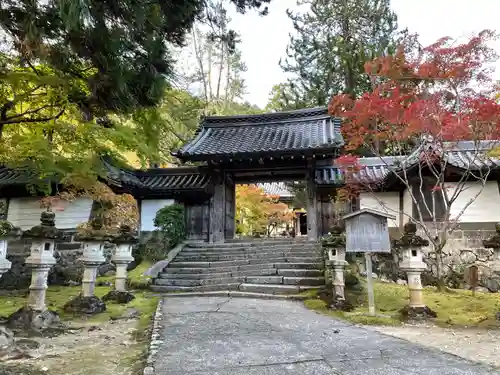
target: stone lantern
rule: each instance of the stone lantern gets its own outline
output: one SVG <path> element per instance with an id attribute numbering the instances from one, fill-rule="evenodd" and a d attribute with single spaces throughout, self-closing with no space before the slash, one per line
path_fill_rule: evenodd
<path id="1" fill-rule="evenodd" d="M 82 283 L 82 293 L 64 305 L 65 312 L 89 314 L 94 314 L 102 312 L 106 310 L 106 306 L 104 302 L 94 294 L 97 275 L 97 270 L 100 265 L 106 261 L 103 252 L 104 244 L 112 239 L 111 235 L 103 229 L 102 220 L 98 218 L 92 220 L 90 229 L 81 231 L 74 236 L 75 241 L 81 242 L 83 252 L 83 256 L 78 260 L 83 263 L 84 269 Z"/>
<path id="2" fill-rule="evenodd" d="M 429 242 L 416 234 L 417 230 L 416 224 L 409 222 L 403 227 L 403 235 L 399 240 L 395 240 L 393 244 L 394 248 L 401 251 L 402 258 L 399 264 L 400 269 L 407 274 L 409 293 L 409 305 L 403 309 L 402 313 L 411 318 L 415 318 L 436 317 L 436 313 L 425 305 L 422 292 L 423 290 L 421 279 L 421 274 L 427 269 L 427 265 L 423 262 L 423 256 L 422 247 L 428 246 Z"/>
<path id="3" fill-rule="evenodd" d="M 41 224 L 30 229 L 24 232 L 22 237 L 32 240 L 30 251 L 30 255 L 26 260 L 26 264 L 32 267 L 32 275 L 31 284 L 29 288 L 28 307 L 36 311 L 42 311 L 46 310 L 45 299 L 48 274 L 51 267 L 57 263 L 54 254 L 56 241 L 62 239 L 62 232 L 55 227 L 55 214 L 52 212 L 41 212 Z"/>
<path id="4" fill-rule="evenodd" d="M 328 301 L 328 307 L 336 310 L 349 311 L 353 308 L 351 304 L 346 301 L 345 296 L 345 290 L 344 271 L 347 264 L 345 260 L 346 253 L 345 246 L 345 233 L 343 228 L 339 226 L 334 226 L 328 235 L 323 237 L 321 241 L 322 245 L 325 264 L 325 277 L 327 288 L 331 288 L 331 300 Z M 329 290 L 327 295 L 330 295 Z"/>
<path id="5" fill-rule="evenodd" d="M 130 227 L 126 225 L 122 225 L 120 228 L 119 235 L 114 238 L 112 242 L 116 245 L 111 259 L 116 266 L 115 286 L 115 290 L 110 292 L 102 298 L 106 301 L 112 300 L 118 303 L 127 303 L 136 297 L 132 294 L 126 291 L 127 277 L 127 265 L 134 260 L 132 253 L 133 246 L 135 246 L 138 242 L 138 236 L 132 231 Z"/>
<path id="6" fill-rule="evenodd" d="M 345 237 L 343 229 L 338 226 L 336 226 L 331 229 L 331 233 L 322 240 L 322 245 L 325 249 L 327 253 L 326 262 L 327 280 L 332 282 L 336 296 L 341 299 L 345 299 L 345 293 L 344 270 L 347 263 L 345 260 L 346 255 L 345 246 Z"/>
<path id="7" fill-rule="evenodd" d="M 8 244 L 10 240 L 14 240 L 20 238 L 22 234 L 21 229 L 13 226 L 13 224 L 5 220 L 1 220 L 0 223 L 0 277 L 11 268 L 11 262 L 6 258 L 7 254 Z"/>

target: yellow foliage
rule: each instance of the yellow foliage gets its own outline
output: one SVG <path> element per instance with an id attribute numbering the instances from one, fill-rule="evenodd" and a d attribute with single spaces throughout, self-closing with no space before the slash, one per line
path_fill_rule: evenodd
<path id="1" fill-rule="evenodd" d="M 237 231 L 244 235 L 248 235 L 258 233 L 262 234 L 269 231 L 270 229 L 293 219 L 294 213 L 289 209 L 287 205 L 278 201 L 279 196 L 273 196 L 265 194 L 264 190 L 255 185 L 240 185 L 236 186 L 236 220 L 238 224 Z"/>

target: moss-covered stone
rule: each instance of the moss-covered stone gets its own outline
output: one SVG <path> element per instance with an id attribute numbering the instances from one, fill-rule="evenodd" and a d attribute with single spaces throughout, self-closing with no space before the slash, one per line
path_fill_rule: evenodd
<path id="1" fill-rule="evenodd" d="M 437 313 L 428 307 L 427 306 L 421 307 L 414 307 L 406 306 L 400 310 L 400 313 L 403 321 L 421 321 L 431 319 L 437 318 Z"/>
<path id="2" fill-rule="evenodd" d="M 63 308 L 66 313 L 70 313 L 78 315 L 82 314 L 87 315 L 93 315 L 101 313 L 106 311 L 106 305 L 101 299 L 96 296 L 87 296 L 79 295 L 74 298 L 66 303 Z"/>
<path id="3" fill-rule="evenodd" d="M 495 223 L 495 228 L 496 234 L 491 237 L 485 240 L 483 240 L 483 244 L 485 248 L 487 248 L 500 249 L 500 225 L 498 222 L 496 225 Z"/>
<path id="4" fill-rule="evenodd" d="M 24 238 L 43 238 L 55 240 L 60 240 L 63 236 L 63 232 L 55 227 L 55 213 L 45 211 L 41 213 L 41 219 L 40 217 L 41 224 L 34 227 L 24 232 L 22 236 Z"/>
<path id="5" fill-rule="evenodd" d="M 132 293 L 125 291 L 119 291 L 113 290 L 115 291 L 111 291 L 105 295 L 104 295 L 102 299 L 106 302 L 111 301 L 115 303 L 122 304 L 126 304 L 132 301 L 135 297 Z"/>
<path id="6" fill-rule="evenodd" d="M 393 241 L 393 245 L 396 249 L 400 249 L 412 247 L 424 247 L 429 245 L 429 241 L 416 234 L 417 230 L 416 223 L 409 222 L 404 225 L 402 237 Z"/>
<path id="7" fill-rule="evenodd" d="M 17 238 L 21 237 L 22 233 L 22 231 L 19 227 L 15 227 L 12 223 L 6 220 L 0 220 L 0 239 L 5 238 Z"/>
<path id="8" fill-rule="evenodd" d="M 39 311 L 34 310 L 27 306 L 24 306 L 19 309 L 7 317 L 5 324 L 7 327 L 17 332 L 21 331 L 28 334 L 42 334 L 47 335 L 60 333 L 64 331 L 66 327 L 61 323 L 59 314 L 56 312 L 51 310 Z"/>

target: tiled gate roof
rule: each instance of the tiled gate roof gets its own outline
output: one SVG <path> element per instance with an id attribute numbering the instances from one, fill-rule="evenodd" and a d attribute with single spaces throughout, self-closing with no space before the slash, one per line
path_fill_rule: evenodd
<path id="1" fill-rule="evenodd" d="M 229 158 L 245 158 L 267 156 L 275 156 L 299 153 L 332 153 L 344 143 L 340 130 L 340 119 L 332 118 L 328 113 L 327 108 L 315 108 L 294 111 L 271 113 L 255 115 L 226 116 L 217 116 L 207 117 L 202 121 L 194 139 L 179 150 L 175 155 L 184 160 L 215 160 Z"/>

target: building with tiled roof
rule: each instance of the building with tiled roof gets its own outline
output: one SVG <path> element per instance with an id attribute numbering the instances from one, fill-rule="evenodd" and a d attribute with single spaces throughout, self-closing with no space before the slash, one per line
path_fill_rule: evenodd
<path id="1" fill-rule="evenodd" d="M 211 116 L 203 119 L 194 138 L 173 154 L 181 160 L 198 163 L 197 167 L 163 168 L 135 170 L 116 167 L 110 159 L 103 160 L 105 172 L 103 178 L 116 192 L 129 192 L 140 202 L 142 230 L 151 230 L 153 217 L 158 209 L 175 201 L 186 204 L 186 223 L 190 238 L 219 241 L 230 238 L 234 235 L 235 198 L 234 189 L 236 184 L 258 183 L 268 194 L 277 195 L 284 201 L 293 199 L 293 195 L 282 181 L 305 181 L 307 189 L 307 229 L 311 240 L 328 231 L 334 219 L 331 204 L 335 189 L 345 184 L 345 175 L 335 163 L 335 158 L 341 154 L 344 143 L 340 129 L 340 120 L 329 115 L 326 107 L 255 115 L 227 116 Z M 398 172 L 412 173 L 418 169 L 421 152 L 433 146 L 432 142 L 422 141 L 416 150 L 410 154 L 396 157 L 366 157 L 360 159 L 361 169 L 350 178 L 366 183 L 370 182 L 376 191 L 360 195 L 358 202 L 359 207 L 380 208 L 381 200 L 392 212 L 403 213 L 391 226 L 400 226 L 415 210 L 409 197 L 407 189 L 398 182 Z M 445 155 L 450 181 L 468 171 L 488 169 L 488 179 L 480 195 L 462 217 L 462 224 L 483 221 L 489 225 L 500 220 L 500 198 L 497 180 L 500 180 L 500 160 L 486 155 L 491 146 L 487 140 L 480 144 L 478 157 L 476 144 L 466 141 L 442 146 L 444 150 L 435 150 Z M 35 217 L 33 202 L 30 209 L 23 208 L 29 197 L 20 197 L 22 187 L 37 179 L 27 170 L 11 170 L 3 167 L 0 171 L 0 194 L 7 200 L 11 219 Z M 470 194 L 477 190 L 474 181 L 470 181 Z M 70 210 L 60 214 L 81 218 Z M 87 213 L 91 210 L 78 206 L 75 211 Z M 455 207 L 463 207 L 466 201 L 455 203 Z"/>

